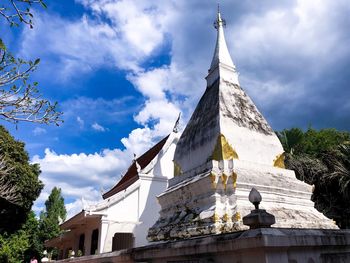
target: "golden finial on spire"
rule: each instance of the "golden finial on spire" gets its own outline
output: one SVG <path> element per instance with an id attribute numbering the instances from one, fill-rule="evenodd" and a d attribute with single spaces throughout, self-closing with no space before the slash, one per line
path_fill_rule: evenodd
<path id="1" fill-rule="evenodd" d="M 214 26 L 217 30 L 220 26 L 224 26 L 224 27 L 226 26 L 226 22 L 225 20 L 221 18 L 220 8 L 220 4 L 218 2 L 217 11 L 217 18 L 215 22 L 214 21 Z"/>

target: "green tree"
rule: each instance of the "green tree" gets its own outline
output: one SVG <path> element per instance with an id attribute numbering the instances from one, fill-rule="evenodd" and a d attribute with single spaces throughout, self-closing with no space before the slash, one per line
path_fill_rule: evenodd
<path id="1" fill-rule="evenodd" d="M 304 134 L 302 130 L 298 128 L 293 128 L 289 130 L 286 130 L 286 129 L 280 132 L 276 132 L 276 133 L 280 140 L 283 146 L 285 152 L 293 154 L 296 150 L 298 152 L 299 149 L 298 148 L 304 136 Z"/>
<path id="2" fill-rule="evenodd" d="M 29 262 L 32 256 L 41 257 L 41 253 L 43 250 L 43 245 L 38 236 L 38 222 L 33 211 L 28 214 L 28 217 L 26 221 L 19 230 L 11 234 L 6 233 L 0 236 L 0 262 L 8 262 L 12 263 L 17 262 Z"/>
<path id="3" fill-rule="evenodd" d="M 6 234 L 2 235 L 0 235 L 0 262 L 7 263 L 19 263 L 23 262 L 24 256 L 25 251 L 28 249 L 29 245 L 29 237 L 27 233 L 23 230 L 22 229 L 10 235 Z"/>
<path id="4" fill-rule="evenodd" d="M 61 188 L 54 187 L 45 203 L 45 211 L 42 211 L 40 215 L 40 222 L 39 224 L 41 240 L 44 241 L 56 237 L 60 235 L 61 231 L 59 226 L 61 222 L 65 220 L 67 212 L 64 203 L 64 199 L 61 194 Z"/>
<path id="5" fill-rule="evenodd" d="M 29 239 L 28 241 L 29 245 L 24 254 L 24 260 L 25 262 L 29 262 L 32 256 L 36 256 L 36 258 L 41 258 L 42 256 L 42 252 L 44 251 L 44 247 L 42 241 L 40 240 L 39 233 L 39 223 L 33 211 L 32 210 L 29 214 L 27 219 L 24 225 L 23 224 L 23 229 L 27 235 L 28 235 Z"/>
<path id="6" fill-rule="evenodd" d="M 350 133 L 338 131 L 334 129 L 325 129 L 318 131 L 310 128 L 305 132 L 295 128 L 290 130 L 286 130 L 277 133 L 286 152 L 286 157 L 285 162 L 286 168 L 294 170 L 298 179 L 302 180 L 311 185 L 314 185 L 314 189 L 312 199 L 315 203 L 315 207 L 322 212 L 328 217 L 336 221 L 337 225 L 341 228 L 350 228 L 350 206 L 349 208 L 350 199 Z"/>
<path id="7" fill-rule="evenodd" d="M 23 262 L 25 256 L 36 255 L 43 250 L 38 235 L 38 223 L 33 212 L 29 212 L 34 201 L 39 195 L 43 185 L 37 176 L 40 174 L 39 165 L 29 163 L 28 155 L 25 151 L 23 143 L 16 140 L 0 125 L 0 262 Z M 8 50 L 0 35 L 0 119 L 14 123 L 25 122 L 43 123 L 48 124 L 53 123 L 57 125 L 62 122 L 61 117 L 62 113 L 57 111 L 57 103 L 53 103 L 43 97 L 38 89 L 38 83 L 30 81 L 30 75 L 37 67 L 41 60 L 29 61 L 14 57 Z M 12 26 L 19 26 L 22 22 L 32 28 L 33 24 L 31 6 L 38 4 L 46 8 L 44 0 L 3 0 L 0 5 L 0 15 Z"/>
<path id="8" fill-rule="evenodd" d="M 345 142 L 350 140 L 350 133 L 348 132 L 337 131 L 336 129 L 322 129 L 318 131 L 314 129 L 310 128 L 304 133 L 304 136 L 301 142 L 301 146 L 299 154 L 307 153 L 313 156 L 318 156 L 321 152 L 330 150 L 334 149 L 341 144 Z"/>
<path id="9" fill-rule="evenodd" d="M 289 130 L 286 129 L 280 132 L 276 132 L 276 133 L 280 140 L 286 153 L 289 153 L 293 155 L 301 155 L 306 154 L 314 156 L 317 156 L 320 152 L 333 149 L 342 143 L 350 140 L 350 132 L 342 132 L 335 129 L 322 129 L 318 131 L 312 128 L 310 128 L 305 132 L 298 128 L 293 128 Z"/>
<path id="10" fill-rule="evenodd" d="M 0 126 L 0 156 L 2 156 L 2 166 L 0 174 L 0 182 L 3 181 L 4 183 L 0 185 L 0 234 L 7 232 L 9 234 L 20 228 L 27 218 L 27 215 L 30 211 L 34 201 L 37 199 L 43 187 L 42 183 L 39 179 L 40 170 L 38 164 L 30 164 L 28 154 L 24 148 L 24 143 L 14 139 L 4 127 Z"/>
<path id="11" fill-rule="evenodd" d="M 65 220 L 67 212 L 64 203 L 64 199 L 61 194 L 61 188 L 54 187 L 45 203 L 45 210 L 41 212 L 39 222 L 39 236 L 42 243 L 46 242 L 45 241 L 59 236 L 62 232 L 59 226 L 61 222 Z M 48 248 L 49 251 L 53 258 L 57 258 L 58 254 L 57 249 L 53 248 Z"/>

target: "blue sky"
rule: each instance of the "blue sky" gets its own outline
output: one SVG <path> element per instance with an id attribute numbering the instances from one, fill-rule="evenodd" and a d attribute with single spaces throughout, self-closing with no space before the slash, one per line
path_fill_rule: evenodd
<path id="1" fill-rule="evenodd" d="M 42 58 L 38 70 L 32 75 L 32 79 L 39 82 L 41 92 L 49 99 L 58 102 L 64 114 L 64 124 L 59 127 L 42 125 L 20 124 L 17 130 L 10 124 L 4 124 L 16 138 L 24 141 L 33 162 L 39 162 L 42 169 L 41 177 L 46 187 L 33 209 L 39 211 L 53 186 L 61 186 L 70 215 L 81 208 L 81 197 L 88 201 L 100 199 L 100 191 L 106 190 L 116 183 L 119 177 L 131 162 L 133 153 L 140 154 L 163 136 L 170 132 L 179 112 L 182 112 L 184 126 L 205 88 L 205 78 L 214 49 L 216 33 L 212 25 L 216 14 L 216 2 L 207 0 L 69 0 L 59 1 L 47 0 L 48 9 L 35 8 L 35 24 L 33 29 L 23 26 L 17 29 L 8 29 L 2 21 L 0 31 L 8 47 L 20 57 L 29 59 Z M 310 124 L 316 128 L 334 127 L 343 130 L 350 130 L 349 114 L 350 110 L 349 94 L 350 66 L 350 7 L 347 0 L 308 0 L 230 1 L 220 1 L 222 13 L 227 22 L 226 38 L 231 55 L 240 73 L 240 82 L 275 130 L 293 127 L 307 128 Z"/>

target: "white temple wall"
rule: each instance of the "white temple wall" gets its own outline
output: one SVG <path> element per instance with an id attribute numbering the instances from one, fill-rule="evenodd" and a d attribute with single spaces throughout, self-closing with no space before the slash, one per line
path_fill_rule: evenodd
<path id="1" fill-rule="evenodd" d="M 152 226 L 159 216 L 160 206 L 158 203 L 156 196 L 163 192 L 167 186 L 167 179 L 160 180 L 160 178 L 154 177 L 144 177 L 140 178 L 141 182 L 141 187 L 140 191 L 141 195 L 139 224 L 135 227 L 134 231 L 135 241 L 135 247 L 143 246 L 149 244 L 146 238 L 148 231 L 148 229 Z"/>
<path id="2" fill-rule="evenodd" d="M 146 174 L 140 174 L 140 191 L 139 214 L 139 224 L 134 228 L 135 244 L 136 247 L 149 244 L 146 238 L 149 229 L 157 219 L 159 215 L 160 207 L 156 197 L 160 194 L 165 191 L 168 183 L 167 179 L 174 177 L 174 168 L 173 159 L 177 140 L 177 134 L 172 133 L 170 136 L 176 136 L 176 137 L 169 137 L 169 147 L 163 147 L 163 149 L 156 158 L 156 162 L 152 170 L 151 170 Z"/>
<path id="3" fill-rule="evenodd" d="M 146 238 L 148 230 L 157 219 L 160 207 L 157 201 L 156 197 L 166 189 L 169 178 L 173 177 L 174 171 L 173 158 L 177 140 L 179 135 L 173 132 L 169 138 L 167 143 L 153 161 L 139 173 L 139 179 L 129 187 L 105 200 L 90 210 L 94 213 L 105 214 L 98 222 L 98 225 L 92 225 L 88 224 L 84 226 L 84 229 L 74 229 L 74 251 L 78 250 L 80 234 L 85 233 L 85 255 L 90 255 L 91 237 L 93 229 L 99 228 L 98 253 L 112 252 L 113 238 L 116 233 L 133 233 L 135 238 L 135 246 L 140 246 L 148 244 Z"/>
<path id="4" fill-rule="evenodd" d="M 118 192 L 118 201 L 114 203 L 106 210 L 108 224 L 106 221 L 103 232 L 103 224 L 101 224 L 100 230 L 101 236 L 99 244 L 102 246 L 99 249 L 100 253 L 103 253 L 112 251 L 113 236 L 117 233 L 133 233 L 135 238 L 135 246 L 140 246 L 148 244 L 146 238 L 148 229 L 154 222 L 157 218 L 160 207 L 156 200 L 156 196 L 165 190 L 167 185 L 167 179 L 164 177 L 154 177 L 153 173 L 145 175 L 140 175 L 140 179 L 135 183 L 125 190 L 125 196 Z M 130 192 L 128 190 L 134 188 L 136 188 Z M 137 183 L 138 187 L 134 187 Z"/>
<path id="5" fill-rule="evenodd" d="M 107 209 L 108 217 L 109 220 L 113 220 L 123 222 L 136 222 L 138 221 L 138 217 L 139 195 L 139 187 L 132 191 L 133 192 L 128 192 L 128 189 L 133 186 L 131 186 L 125 190 L 123 192 L 117 193 L 121 195 L 121 197 L 118 201 L 114 203 Z M 125 195 L 122 194 L 125 193 Z"/>
<path id="6" fill-rule="evenodd" d="M 101 253 L 112 252 L 113 238 L 116 233 L 133 233 L 134 230 L 137 223 L 129 222 L 130 223 L 124 222 L 116 222 L 110 221 L 108 225 L 108 230 L 105 236 L 104 246 L 102 250 L 101 249 Z"/>
<path id="7" fill-rule="evenodd" d="M 165 153 L 161 158 L 159 164 L 154 167 L 153 175 L 158 176 L 166 177 L 169 179 L 173 177 L 174 175 L 174 167 L 173 163 L 174 153 L 176 148 L 176 144 L 174 143 L 172 143 Z"/>

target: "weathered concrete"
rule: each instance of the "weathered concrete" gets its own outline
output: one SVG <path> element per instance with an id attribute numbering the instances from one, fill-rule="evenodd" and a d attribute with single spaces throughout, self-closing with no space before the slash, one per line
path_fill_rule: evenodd
<path id="1" fill-rule="evenodd" d="M 224 23 L 219 12 L 216 23 L 217 33 L 217 41 L 213 59 L 207 78 L 207 88 L 181 136 L 176 146 L 174 157 L 174 177 L 169 180 L 168 188 L 157 197 L 161 208 L 158 219 L 148 232 L 147 240 L 152 241 L 185 239 L 191 237 L 212 234 L 220 234 L 243 230 L 247 228 L 242 221 L 242 217 L 250 213 L 251 205 L 248 201 L 248 194 L 252 188 L 258 189 L 264 197 L 263 208 L 276 217 L 276 227 L 291 228 L 313 228 L 332 229 L 337 228 L 333 221 L 315 209 L 311 197 L 311 186 L 298 180 L 293 171 L 284 169 L 284 153 L 282 145 L 275 133 L 249 97 L 239 85 L 237 72 L 229 53 L 225 41 L 223 27 Z"/>
<path id="2" fill-rule="evenodd" d="M 225 263 L 227 262 L 234 263 L 343 263 L 350 262 L 350 230 L 335 230 L 301 229 L 264 228 L 243 231 L 227 234 L 214 235 L 188 239 L 186 240 L 161 242 L 142 247 L 94 256 L 89 256 L 72 259 L 67 259 L 59 262 L 104 263 L 122 263 L 141 262 L 158 263 L 162 262 L 181 263 Z"/>
<path id="3" fill-rule="evenodd" d="M 145 247 L 137 248 L 132 251 L 135 262 L 150 262 L 154 263 L 163 262 L 199 262 L 197 263 L 212 262 L 249 263 L 311 263 L 350 262 L 350 230 L 330 230 L 308 229 L 294 229 L 269 228 L 265 229 L 256 229 L 227 234 L 209 236 L 178 241 L 163 242 Z"/>
<path id="4" fill-rule="evenodd" d="M 108 253 L 104 253 L 99 255 L 92 255 L 80 257 L 72 258 L 56 261 L 57 262 L 69 262 L 73 263 L 77 262 L 82 263 L 133 263 L 134 261 L 130 252 L 130 250 L 120 250 L 122 251 L 117 251 Z"/>

